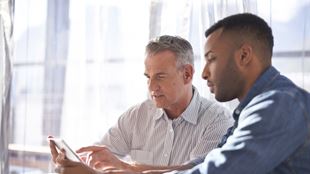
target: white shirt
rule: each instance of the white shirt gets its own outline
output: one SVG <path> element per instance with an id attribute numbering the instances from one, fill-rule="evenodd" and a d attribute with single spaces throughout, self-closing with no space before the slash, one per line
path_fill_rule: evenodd
<path id="1" fill-rule="evenodd" d="M 156 107 L 151 100 L 147 100 L 142 103 L 132 107 L 120 117 L 116 125 L 109 130 L 98 144 L 105 145 L 116 155 L 122 157 L 129 155 L 132 160 L 139 163 L 153 165 L 178 165 L 193 159 L 204 156 L 217 145 L 228 128 L 233 125 L 233 120 L 229 111 L 215 102 L 212 102 L 200 96 L 197 89 L 193 88 L 194 92 L 193 97 L 189 105 L 183 113 L 177 118 L 173 120 L 169 119 L 163 109 Z"/>

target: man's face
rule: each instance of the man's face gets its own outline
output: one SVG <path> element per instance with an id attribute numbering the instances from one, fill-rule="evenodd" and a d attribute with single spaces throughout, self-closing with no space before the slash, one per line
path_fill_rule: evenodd
<path id="1" fill-rule="evenodd" d="M 172 51 L 166 50 L 167 51 L 162 51 L 153 55 L 148 55 L 145 61 L 145 75 L 148 79 L 147 83 L 151 98 L 157 107 L 167 109 L 169 110 L 175 106 L 177 106 L 182 99 L 183 95 L 185 92 L 185 83 L 183 77 L 183 71 L 177 68 L 176 56 Z"/>
<path id="2" fill-rule="evenodd" d="M 229 101 L 235 98 L 238 98 L 242 89 L 244 85 L 244 81 L 241 74 L 235 61 L 239 55 L 238 55 L 236 47 L 232 37 L 229 37 L 229 35 L 222 35 L 222 29 L 218 29 L 210 35 L 207 39 L 205 46 L 205 57 L 206 63 L 202 75 L 203 79 L 207 80 L 207 85 L 209 86 L 211 93 L 214 93 L 217 100 L 221 102 Z"/>

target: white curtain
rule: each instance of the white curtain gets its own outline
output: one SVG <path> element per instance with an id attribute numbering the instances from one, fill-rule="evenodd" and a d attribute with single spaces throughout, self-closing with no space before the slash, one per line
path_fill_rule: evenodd
<path id="1" fill-rule="evenodd" d="M 196 73 L 193 82 L 201 94 L 210 100 L 214 100 L 201 76 L 202 69 L 204 64 L 203 56 L 203 48 L 205 40 L 204 31 L 215 22 L 222 18 L 235 13 L 248 12 L 255 13 L 262 17 L 272 26 L 275 38 L 275 43 L 273 63 L 281 72 L 288 76 L 300 86 L 310 91 L 310 0 L 288 0 L 284 2 L 280 0 L 137 0 L 21 0 L 15 0 L 14 38 L 15 42 L 14 49 L 12 92 L 12 135 L 10 143 L 20 145 L 27 150 L 27 146 L 46 146 L 46 135 L 61 136 L 74 148 L 90 144 L 99 139 L 126 109 L 148 97 L 146 82 L 144 75 L 144 47 L 152 37 L 166 34 L 182 36 L 190 41 L 194 48 Z M 223 104 L 231 109 L 239 102 L 234 101 Z"/>
<path id="2" fill-rule="evenodd" d="M 67 63 L 67 67 L 64 96 L 63 114 L 61 124 L 61 136 L 78 146 L 87 143 L 91 143 L 99 139 L 117 119 L 120 114 L 133 105 L 146 99 L 147 91 L 143 74 L 144 72 L 144 46 L 148 41 L 149 1 L 124 1 L 70 1 L 70 28 L 69 53 Z"/>
<path id="3" fill-rule="evenodd" d="M 165 34 L 178 35 L 187 39 L 192 43 L 194 50 L 196 71 L 193 83 L 199 90 L 202 95 L 213 100 L 213 98 L 201 77 L 201 73 L 204 62 L 203 58 L 204 32 L 211 24 L 228 15 L 243 12 L 250 12 L 260 15 L 273 27 L 275 36 L 275 55 L 274 64 L 290 76 L 301 86 L 309 89 L 308 79 L 309 35 L 309 0 L 288 0 L 285 7 L 280 0 L 264 0 L 260 1 L 252 0 L 219 0 L 215 1 L 199 0 L 138 0 L 134 1 L 118 0 L 114 1 L 104 0 L 90 0 L 68 1 L 68 7 L 57 11 L 57 7 L 48 7 L 58 5 L 52 0 L 48 1 L 38 0 L 17 0 L 17 13 L 15 26 L 16 36 L 16 50 L 14 88 L 13 94 L 14 102 L 14 118 L 21 129 L 14 132 L 15 138 L 19 142 L 41 144 L 47 134 L 62 136 L 78 146 L 84 143 L 96 141 L 116 121 L 119 115 L 131 106 L 147 98 L 146 82 L 143 76 L 144 48 L 150 38 Z M 44 126 L 38 130 L 25 133 L 24 129 L 31 129 L 30 125 L 34 120 L 39 124 L 44 122 Z M 55 54 L 49 55 L 47 51 L 53 52 L 59 49 L 68 50 L 66 55 Z M 284 28 L 288 31 L 297 44 L 289 44 L 288 40 L 289 35 L 285 35 Z M 224 103 L 230 108 L 234 108 L 237 102 Z M 293 61 L 294 67 L 285 67 L 287 62 Z M 68 16 L 68 20 L 63 20 L 61 14 Z M 63 42 L 60 38 L 68 38 L 68 42 Z M 56 27 L 61 28 L 55 31 L 50 29 Z M 295 7 L 287 11 L 286 7 Z M 57 18 L 53 22 L 53 15 Z M 31 82 L 34 77 L 37 81 Z M 53 71 L 54 66 L 59 67 Z M 44 134 L 40 137 L 42 130 Z M 56 57 L 65 57 L 60 59 Z"/>
<path id="4" fill-rule="evenodd" d="M 10 98 L 11 74 L 12 76 L 11 70 L 12 48 L 12 37 L 13 9 L 13 1 L 6 0 L 0 0 L 0 95 L 1 103 L 0 110 L 0 174 L 5 174 L 9 172 L 8 167 L 8 148 L 10 129 L 10 102 Z"/>

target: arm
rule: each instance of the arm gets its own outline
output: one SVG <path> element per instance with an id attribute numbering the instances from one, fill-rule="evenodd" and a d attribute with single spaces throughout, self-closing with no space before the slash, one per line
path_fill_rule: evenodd
<path id="1" fill-rule="evenodd" d="M 62 174 L 105 174 L 109 173 L 114 174 L 137 174 L 130 171 L 126 171 L 119 169 L 111 168 L 107 168 L 103 171 L 104 170 L 99 170 L 91 168 L 88 166 L 82 163 L 78 162 L 74 162 L 69 160 L 65 158 L 65 151 L 63 150 L 58 153 L 56 160 L 56 164 L 58 165 L 57 172 L 59 172 Z"/>
<path id="2" fill-rule="evenodd" d="M 120 165 L 114 162 L 118 162 L 114 158 L 120 157 L 120 158 L 124 157 L 129 153 L 131 149 L 132 131 L 135 124 L 137 112 L 137 107 L 132 107 L 127 111 L 120 116 L 118 120 L 117 124 L 110 128 L 108 132 L 104 136 L 100 142 L 96 143 L 98 145 L 83 147 L 77 150 L 77 153 L 82 153 L 87 152 L 87 156 L 81 159 L 86 162 L 90 167 L 99 168 L 104 165 L 107 160 L 103 154 L 107 153 L 106 151 L 115 155 L 110 154 L 108 160 L 116 166 Z M 113 156 L 116 155 L 117 157 Z"/>
<path id="3" fill-rule="evenodd" d="M 272 95 L 264 95 L 254 98 L 242 112 L 239 119 L 239 124 L 232 136 L 228 138 L 227 143 L 221 148 L 215 149 L 208 154 L 204 162 L 185 172 L 186 173 L 197 173 L 217 174 L 228 173 L 232 174 L 249 173 L 267 173 L 271 171 L 290 156 L 304 141 L 306 137 L 306 133 L 307 129 L 306 122 L 299 104 L 294 98 L 285 94 L 277 93 Z"/>
<path id="4" fill-rule="evenodd" d="M 89 147 L 84 147 L 80 149 L 77 151 L 78 153 L 87 152 L 91 152 L 91 153 L 88 158 L 87 164 L 92 167 L 105 172 L 109 171 L 112 169 L 116 169 L 129 172 L 136 173 L 163 173 L 168 171 L 177 170 L 184 170 L 193 167 L 193 165 L 189 164 L 177 166 L 153 166 L 135 163 L 131 164 L 124 162 L 116 157 L 109 149 L 103 146 L 87 146 Z"/>
<path id="5" fill-rule="evenodd" d="M 127 155 L 130 151 L 131 149 L 132 131 L 135 124 L 135 117 L 136 111 L 134 107 L 124 113 L 120 116 L 117 122 L 117 124 L 110 128 L 100 141 L 100 142 L 96 143 L 96 145 L 102 145 L 109 148 L 109 150 L 119 157 L 123 157 Z"/>
<path id="6" fill-rule="evenodd" d="M 142 173 L 162 173 L 174 170 L 186 170 L 194 166 L 190 164 L 177 166 L 152 166 L 140 164 L 129 164 L 124 162 L 120 160 L 114 155 L 109 150 L 109 149 L 103 146 L 92 146 L 84 147 L 78 150 L 77 153 L 87 152 L 91 152 L 86 162 L 88 165 L 82 163 L 76 162 L 71 161 L 65 158 L 65 151 L 62 149 L 59 154 L 54 143 L 50 141 L 49 143 L 53 161 L 56 165 L 60 167 L 62 174 L 90 174 L 113 173 L 125 173 L 129 174 Z"/>

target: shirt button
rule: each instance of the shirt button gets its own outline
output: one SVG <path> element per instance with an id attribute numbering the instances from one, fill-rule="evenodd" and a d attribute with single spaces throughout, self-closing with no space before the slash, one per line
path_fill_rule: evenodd
<path id="1" fill-rule="evenodd" d="M 240 110 L 238 109 L 236 109 L 235 112 L 235 114 L 239 115 L 240 114 Z"/>

